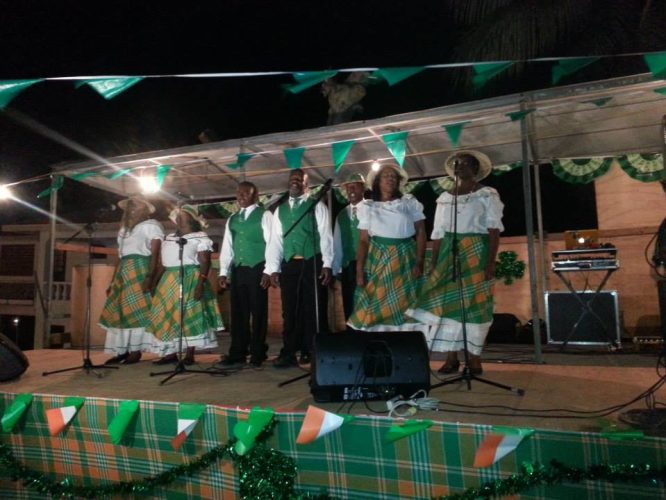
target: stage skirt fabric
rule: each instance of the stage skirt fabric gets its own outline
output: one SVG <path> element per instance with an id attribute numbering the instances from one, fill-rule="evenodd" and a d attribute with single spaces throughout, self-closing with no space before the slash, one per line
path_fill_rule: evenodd
<path id="1" fill-rule="evenodd" d="M 203 349 L 217 347 L 216 331 L 224 328 L 223 322 L 218 309 L 216 298 L 208 281 L 203 282 L 203 297 L 199 300 L 195 300 L 193 294 L 199 279 L 199 267 L 195 265 L 185 265 L 184 270 L 184 282 L 183 291 L 184 309 L 183 332 L 183 348 L 192 347 Z M 152 351 L 163 356 L 177 352 L 179 346 L 180 324 L 180 311 L 179 288 L 180 274 L 179 267 L 167 267 L 158 284 L 152 303 L 152 307 L 148 331 L 155 337 Z"/>
<path id="2" fill-rule="evenodd" d="M 415 301 L 420 280 L 412 277 L 412 270 L 415 263 L 415 242 L 413 238 L 397 239 L 372 236 L 370 240 L 368 255 L 365 266 L 366 286 L 356 288 L 354 299 L 354 309 L 347 323 L 352 329 L 367 331 L 424 331 L 427 327 L 407 317 L 404 313 L 408 306 Z"/>
<path id="3" fill-rule="evenodd" d="M 102 312 L 99 321 L 100 326 L 106 330 L 105 353 L 117 355 L 131 351 L 148 351 L 152 349 L 153 340 L 151 335 L 146 333 L 146 329 L 150 316 L 151 298 L 149 293 L 143 293 L 142 284 L 148 273 L 149 269 L 150 257 L 138 255 L 129 255 L 121 258 Z"/>
<path id="4" fill-rule="evenodd" d="M 453 259 L 452 248 L 453 238 L 451 233 L 447 233 L 442 241 L 437 265 L 430 274 L 417 299 L 407 311 L 407 315 L 430 326 L 426 337 L 433 351 L 447 352 L 463 349 L 462 318 L 459 290 L 459 282 L 453 280 Z M 458 241 L 462 289 L 465 306 L 467 335 L 469 352 L 476 355 L 480 354 L 493 318 L 493 281 L 485 280 L 485 270 L 488 254 L 488 236 L 483 234 L 458 234 Z"/>

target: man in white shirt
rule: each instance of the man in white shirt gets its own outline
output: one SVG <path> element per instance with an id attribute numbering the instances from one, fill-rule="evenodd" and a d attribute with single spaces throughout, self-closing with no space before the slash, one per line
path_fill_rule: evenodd
<path id="1" fill-rule="evenodd" d="M 318 331 L 322 333 L 328 331 L 327 312 L 327 287 L 331 279 L 331 268 L 333 260 L 333 240 L 328 209 L 325 205 L 310 197 L 307 188 L 307 175 L 300 169 L 291 170 L 289 181 L 289 198 L 277 207 L 270 241 L 266 256 L 266 273 L 270 274 L 272 286 L 281 288 L 283 315 L 283 348 L 273 367 L 286 368 L 309 363 L 314 334 Z M 301 356 L 298 362 L 295 353 L 300 350 Z M 314 286 L 316 272 L 318 287 Z"/>
<path id="2" fill-rule="evenodd" d="M 268 299 L 267 289 L 270 285 L 270 277 L 265 271 L 265 252 L 271 236 L 273 214 L 257 204 L 258 192 L 256 186 L 250 182 L 240 182 L 237 192 L 237 200 L 241 210 L 229 218 L 220 253 L 220 269 L 219 284 L 222 289 L 231 288 L 231 343 L 228 355 L 219 364 L 227 368 L 244 366 L 249 351 L 251 366 L 258 368 L 266 358 L 267 348 L 266 342 Z"/>

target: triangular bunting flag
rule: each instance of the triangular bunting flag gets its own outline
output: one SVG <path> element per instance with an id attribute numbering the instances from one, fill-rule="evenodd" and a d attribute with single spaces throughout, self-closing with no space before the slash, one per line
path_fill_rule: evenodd
<path id="1" fill-rule="evenodd" d="M 514 64 L 513 62 L 497 62 L 493 63 L 482 63 L 473 65 L 473 68 L 475 75 L 472 80 L 474 88 L 478 89 L 482 87 L 491 79 Z"/>
<path id="2" fill-rule="evenodd" d="M 108 179 L 113 180 L 114 180 L 130 173 L 132 169 L 121 169 L 105 175 Z"/>
<path id="3" fill-rule="evenodd" d="M 332 156 L 335 169 L 336 174 L 340 170 L 348 154 L 355 142 L 355 140 L 350 140 L 346 141 L 337 142 L 332 144 Z"/>
<path id="4" fill-rule="evenodd" d="M 661 94 L 666 96 L 666 87 L 662 87 L 654 89 L 654 92 Z"/>
<path id="5" fill-rule="evenodd" d="M 298 444 L 308 444 L 336 430 L 353 418 L 350 416 L 340 416 L 335 414 L 310 405 L 308 408 L 298 436 L 296 442 Z"/>
<path id="6" fill-rule="evenodd" d="M 120 444 L 126 430 L 139 408 L 139 403 L 135 399 L 130 401 L 125 401 L 121 402 L 118 412 L 111 422 L 108 426 L 108 430 L 111 440 L 115 444 Z"/>
<path id="7" fill-rule="evenodd" d="M 406 150 L 406 140 L 409 132 L 405 131 L 403 132 L 399 132 L 389 133 L 382 136 L 384 142 L 388 149 L 401 167 L 403 166 Z"/>
<path id="8" fill-rule="evenodd" d="M 424 70 L 424 67 L 393 67 L 391 68 L 382 68 L 375 70 L 372 74 L 372 76 L 382 78 L 387 82 L 390 87 Z"/>
<path id="9" fill-rule="evenodd" d="M 283 151 L 287 164 L 290 169 L 296 169 L 301 168 L 302 158 L 305 150 L 304 146 L 299 148 L 290 148 Z"/>
<path id="10" fill-rule="evenodd" d="M 181 446 L 197 424 L 198 420 L 205 411 L 207 405 L 203 404 L 181 403 L 180 402 L 178 410 L 177 435 L 171 442 L 172 446 L 177 452 Z"/>
<path id="11" fill-rule="evenodd" d="M 62 407 L 53 408 L 46 410 L 46 417 L 50 435 L 55 436 L 62 432 L 75 416 L 80 408 L 82 407 L 85 401 L 85 398 L 79 397 L 66 397 Z"/>
<path id="12" fill-rule="evenodd" d="M 76 86 L 79 87 L 86 84 L 92 88 L 107 100 L 110 100 L 142 80 L 144 78 L 138 77 L 132 77 L 128 78 L 118 78 L 100 79 L 86 80 Z"/>
<path id="13" fill-rule="evenodd" d="M 515 450 L 524 438 L 533 434 L 535 430 L 527 429 L 497 426 L 493 428 L 493 433 L 488 435 L 480 445 L 476 452 L 473 467 L 488 467 L 495 463 L 508 454 Z"/>
<path id="14" fill-rule="evenodd" d="M 523 110 L 514 112 L 506 113 L 505 116 L 507 116 L 512 121 L 517 121 L 521 120 L 534 111 L 536 110 L 534 109 L 525 109 L 527 110 Z"/>
<path id="15" fill-rule="evenodd" d="M 56 175 L 53 179 L 51 186 L 44 190 L 40 192 L 37 196 L 37 198 L 42 198 L 50 195 L 54 192 L 62 188 L 64 184 L 64 177 L 60 175 Z"/>
<path id="16" fill-rule="evenodd" d="M 168 174 L 173 167 L 170 165 L 159 165 L 156 169 L 156 175 L 157 189 L 161 189 L 165 179 Z"/>
<path id="17" fill-rule="evenodd" d="M 260 434 L 271 422 L 274 416 L 274 411 L 268 407 L 264 409 L 256 407 L 251 410 L 247 421 L 240 421 L 236 423 L 233 429 L 233 433 L 237 440 L 233 448 L 237 454 L 242 456 L 248 453 L 254 446 L 257 438 Z"/>
<path id="18" fill-rule="evenodd" d="M 586 57 L 582 58 L 572 58 L 559 60 L 557 64 L 552 67 L 552 84 L 557 85 L 560 81 L 564 77 L 572 74 L 597 61 L 600 57 Z"/>
<path id="19" fill-rule="evenodd" d="M 89 177 L 91 177 L 101 175 L 99 172 L 81 172 L 83 173 L 78 173 L 70 175 L 69 174 L 69 178 L 73 180 L 80 181 Z"/>
<path id="20" fill-rule="evenodd" d="M 26 393 L 18 394 L 10 406 L 4 412 L 1 422 L 3 432 L 11 432 L 21 417 L 25 412 L 32 401 L 32 394 Z"/>
<path id="21" fill-rule="evenodd" d="M 650 70 L 652 74 L 655 79 L 661 79 L 666 78 L 666 52 L 660 52 L 658 53 L 644 54 L 644 59 Z"/>
<path id="22" fill-rule="evenodd" d="M 12 80 L 0 81 L 0 109 L 5 109 L 8 104 L 20 93 L 24 90 L 36 83 L 42 81 L 42 79 L 35 79 L 33 80 Z"/>
<path id="23" fill-rule="evenodd" d="M 415 421 L 406 421 L 402 426 L 392 425 L 384 438 L 385 443 L 390 443 L 423 431 L 427 429 L 433 425 L 433 422 L 429 420 Z"/>
<path id="24" fill-rule="evenodd" d="M 246 162 L 254 156 L 254 153 L 238 153 L 236 156 L 236 162 L 229 164 L 226 166 L 232 169 L 235 170 L 239 168 L 242 168 Z"/>
<path id="25" fill-rule="evenodd" d="M 602 98 L 592 100 L 584 101 L 582 102 L 588 104 L 593 104 L 598 107 L 602 107 L 613 99 L 613 97 L 604 97 Z"/>
<path id="26" fill-rule="evenodd" d="M 469 121 L 460 122 L 451 124 L 443 125 L 442 126 L 445 130 L 451 142 L 454 147 L 458 147 L 459 143 L 459 139 L 463 128 L 466 124 L 470 123 Z"/>
<path id="27" fill-rule="evenodd" d="M 284 85 L 283 88 L 293 94 L 299 93 L 315 85 L 335 76 L 339 72 L 336 70 L 332 70 L 330 71 L 300 72 L 293 73 L 292 76 L 297 83 Z"/>

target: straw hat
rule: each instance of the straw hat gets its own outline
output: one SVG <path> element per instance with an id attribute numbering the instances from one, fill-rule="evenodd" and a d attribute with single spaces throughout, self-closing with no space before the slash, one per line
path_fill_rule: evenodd
<path id="1" fill-rule="evenodd" d="M 196 221 L 200 224 L 203 229 L 209 226 L 206 220 L 199 212 L 197 206 L 186 204 L 179 207 L 174 208 L 169 214 L 169 218 L 172 222 L 176 223 L 177 216 L 181 211 L 186 213 L 192 217 Z"/>
<path id="2" fill-rule="evenodd" d="M 479 165 L 478 171 L 475 180 L 478 181 L 482 180 L 490 174 L 492 170 L 492 164 L 488 156 L 480 152 L 472 150 L 462 150 L 457 151 L 446 159 L 444 166 L 446 172 L 451 178 L 455 177 L 455 167 L 454 163 L 457 158 L 461 156 L 468 155 L 474 157 L 478 161 Z"/>
<path id="3" fill-rule="evenodd" d="M 133 196 L 122 200 L 117 203 L 118 207 L 124 211 L 126 210 L 129 203 L 131 201 L 135 203 L 140 203 L 144 205 L 148 208 L 150 214 L 153 214 L 156 210 L 155 206 L 151 203 L 142 197 L 138 196 Z"/>
<path id="4" fill-rule="evenodd" d="M 409 179 L 409 176 L 405 170 L 401 168 L 395 163 L 383 163 L 378 170 L 371 170 L 368 175 L 366 185 L 368 189 L 372 189 L 373 184 L 375 179 L 379 173 L 383 170 L 387 168 L 393 169 L 400 177 L 400 181 L 399 185 L 402 189 L 405 185 Z"/>
<path id="5" fill-rule="evenodd" d="M 365 178 L 364 177 L 361 173 L 354 173 L 349 175 L 346 179 L 346 180 L 341 183 L 340 182 L 340 186 L 343 186 L 347 184 L 356 183 L 361 183 L 365 184 L 366 182 Z"/>

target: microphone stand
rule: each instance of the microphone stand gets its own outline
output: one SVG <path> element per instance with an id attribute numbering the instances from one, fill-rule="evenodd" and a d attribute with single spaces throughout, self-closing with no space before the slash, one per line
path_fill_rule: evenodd
<path id="1" fill-rule="evenodd" d="M 300 222 L 308 213 L 313 212 L 312 223 L 312 232 L 313 236 L 312 240 L 313 252 L 313 279 L 315 302 L 315 317 L 316 321 L 315 330 L 315 334 L 317 337 L 320 333 L 319 296 L 319 286 L 317 268 L 315 233 L 317 229 L 316 224 L 316 216 L 314 216 L 314 211 L 316 206 L 324 197 L 331 187 L 332 179 L 329 179 L 313 199 L 314 201 L 311 205 L 288 229 L 284 234 L 283 238 L 290 234 Z M 304 370 L 305 373 L 282 382 L 278 384 L 278 387 L 282 387 L 303 379 L 311 375 L 311 370 Z M 314 338 L 313 340 L 313 350 L 314 348 Z"/>
<path id="2" fill-rule="evenodd" d="M 187 243 L 187 239 L 177 234 L 178 239 L 177 242 L 179 246 L 179 309 L 180 313 L 179 324 L 179 335 L 178 344 L 177 363 L 173 370 L 157 372 L 152 372 L 149 374 L 151 377 L 165 374 L 170 374 L 158 384 L 163 385 L 172 378 L 177 375 L 187 373 L 203 373 L 213 375 L 219 375 L 228 376 L 229 372 L 225 370 L 212 370 L 190 369 L 185 365 L 182 351 L 184 332 L 184 312 L 185 308 L 184 293 L 184 270 L 183 257 L 184 247 Z"/>
<path id="3" fill-rule="evenodd" d="M 86 293 L 86 305 L 84 335 L 84 345 L 82 349 L 85 353 L 82 365 L 58 370 L 42 372 L 42 376 L 82 369 L 88 374 L 92 371 L 98 378 L 102 378 L 102 374 L 93 371 L 97 369 L 119 369 L 116 366 L 100 365 L 93 364 L 90 358 L 91 328 L 91 299 L 92 277 L 91 271 L 92 267 L 92 240 L 95 229 L 95 223 L 89 223 L 84 226 L 65 241 L 66 244 L 71 241 L 84 231 L 86 232 L 88 236 Z"/>
<path id="4" fill-rule="evenodd" d="M 469 354 L 467 340 L 467 323 L 465 302 L 463 290 L 462 277 L 460 259 L 458 244 L 458 207 L 459 187 L 458 162 L 456 159 L 454 169 L 454 177 L 455 187 L 453 203 L 452 207 L 453 211 L 453 234 L 451 251 L 453 263 L 452 270 L 452 282 L 457 282 L 458 293 L 461 311 L 461 319 L 463 339 L 464 367 L 461 374 L 442 381 L 431 386 L 431 390 L 446 385 L 465 380 L 468 390 L 471 390 L 471 383 L 473 379 L 483 383 L 516 393 L 522 396 L 526 392 L 522 389 L 513 387 L 495 382 L 479 377 L 472 373 L 469 364 Z M 433 338 L 433 345 L 437 339 Z"/>

